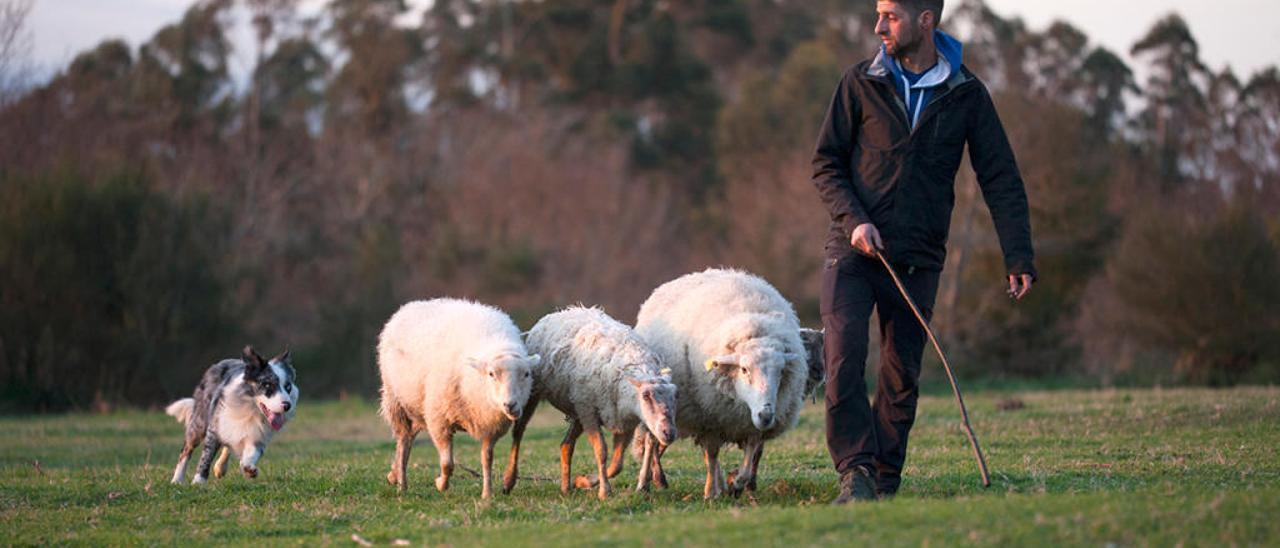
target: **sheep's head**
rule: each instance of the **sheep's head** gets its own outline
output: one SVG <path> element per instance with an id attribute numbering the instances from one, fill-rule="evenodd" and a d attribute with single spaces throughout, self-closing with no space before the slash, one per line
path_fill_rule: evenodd
<path id="1" fill-rule="evenodd" d="M 774 426 L 777 396 L 786 362 L 806 359 L 802 355 L 786 351 L 782 344 L 770 338 L 748 340 L 734 346 L 731 352 L 707 360 L 705 366 L 709 374 L 724 376 L 732 385 L 733 392 L 749 409 L 752 422 L 757 429 L 764 431 Z"/>
<path id="2" fill-rule="evenodd" d="M 677 430 L 675 424 L 676 400 L 676 386 L 672 382 L 669 369 L 663 369 L 660 376 L 637 379 L 632 377 L 628 379 L 635 390 L 638 408 L 644 425 L 657 439 L 663 445 L 668 445 L 674 442 L 677 436 Z"/>
<path id="3" fill-rule="evenodd" d="M 489 401 L 497 407 L 512 421 L 519 419 L 529 398 L 533 383 L 533 371 L 540 363 L 540 355 L 525 356 L 506 353 L 481 360 L 472 358 L 468 358 L 468 365 L 483 376 Z"/>

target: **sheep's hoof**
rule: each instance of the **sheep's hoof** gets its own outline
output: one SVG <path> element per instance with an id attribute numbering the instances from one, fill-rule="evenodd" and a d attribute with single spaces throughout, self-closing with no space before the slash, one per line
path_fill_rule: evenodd
<path id="1" fill-rule="evenodd" d="M 252 479 L 256 478 L 259 472 L 257 468 L 251 465 L 246 465 L 242 467 L 242 471 L 247 478 Z"/>
<path id="2" fill-rule="evenodd" d="M 448 483 L 448 479 L 444 477 L 437 477 L 435 480 L 435 485 L 438 491 L 443 492 L 447 491 L 449 486 Z"/>
<path id="3" fill-rule="evenodd" d="M 574 478 L 574 486 L 579 489 L 590 489 L 596 486 L 598 482 L 589 476 L 581 475 Z"/>
<path id="4" fill-rule="evenodd" d="M 656 489 L 665 489 L 669 488 L 665 472 L 664 472 L 653 478 L 652 483 Z"/>
<path id="5" fill-rule="evenodd" d="M 386 476 L 387 483 L 395 487 L 398 483 L 398 482 L 394 471 L 390 471 Z"/>
<path id="6" fill-rule="evenodd" d="M 505 495 L 509 494 L 514 488 L 517 482 L 518 474 L 515 470 L 509 470 L 504 477 L 502 489 L 502 493 Z"/>

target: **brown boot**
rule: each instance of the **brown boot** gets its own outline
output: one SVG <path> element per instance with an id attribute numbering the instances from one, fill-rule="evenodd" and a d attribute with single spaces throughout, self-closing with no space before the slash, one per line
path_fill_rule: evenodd
<path id="1" fill-rule="evenodd" d="M 832 501 L 832 505 L 840 505 L 852 502 L 868 502 L 877 500 L 874 475 L 868 467 L 859 465 L 843 473 L 840 479 L 840 494 Z"/>

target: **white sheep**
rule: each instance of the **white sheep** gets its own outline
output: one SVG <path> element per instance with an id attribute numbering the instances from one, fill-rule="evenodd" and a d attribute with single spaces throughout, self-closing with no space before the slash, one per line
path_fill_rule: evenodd
<path id="1" fill-rule="evenodd" d="M 680 394 L 677 409 L 677 424 L 682 436 L 691 436 L 703 450 L 707 469 L 704 498 L 714 498 L 727 491 L 735 495 L 753 487 L 764 442 L 780 435 L 795 425 L 801 407 L 807 375 L 805 347 L 801 339 L 799 323 L 792 306 L 765 280 L 744 272 L 726 269 L 711 269 L 689 274 L 658 287 L 641 307 L 635 331 L 658 353 L 661 360 L 672 368 Z M 717 459 L 721 445 L 735 443 L 744 450 L 744 460 L 731 484 L 726 484 Z M 660 461 L 662 446 L 651 457 L 652 474 L 661 486 L 662 471 Z"/>
<path id="2" fill-rule="evenodd" d="M 541 362 L 538 355 L 529 355 L 511 318 L 496 308 L 469 301 L 453 299 L 436 299 L 406 303 L 389 319 L 379 337 L 378 354 L 382 385 L 381 414 L 391 426 L 398 445 L 387 480 L 402 491 L 407 490 L 407 463 L 415 436 L 426 429 L 440 455 L 440 475 L 434 483 L 439 491 L 446 491 L 453 468 L 452 435 L 462 429 L 481 442 L 483 482 L 482 497 L 488 499 L 492 494 L 491 470 L 494 444 L 523 413 L 532 385 L 532 371 Z"/>
<path id="3" fill-rule="evenodd" d="M 627 326 L 615 320 L 599 309 L 577 306 L 547 315 L 535 324 L 526 337 L 527 348 L 545 357 L 545 362 L 536 373 L 533 392 L 526 413 L 514 426 L 511 456 L 504 482 L 504 491 L 509 493 L 517 478 L 519 445 L 528 420 L 539 401 L 545 400 L 568 417 L 570 427 L 561 445 L 561 491 L 569 492 L 572 454 L 577 437 L 584 432 L 593 447 L 597 468 L 599 498 L 605 499 L 611 491 L 608 479 L 620 473 L 623 452 L 641 424 L 662 443 L 669 443 L 677 437 L 675 423 L 676 387 L 672 384 L 669 370 L 662 369 L 657 355 Z M 614 464 L 606 472 L 606 455 L 608 451 L 602 430 L 613 432 Z M 645 490 L 650 473 L 645 467 L 647 459 L 643 462 L 636 489 Z"/>

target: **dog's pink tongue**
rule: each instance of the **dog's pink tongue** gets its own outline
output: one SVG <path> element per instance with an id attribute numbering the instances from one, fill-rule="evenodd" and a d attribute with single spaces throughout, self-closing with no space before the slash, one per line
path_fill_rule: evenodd
<path id="1" fill-rule="evenodd" d="M 283 427 L 285 420 L 284 414 L 273 413 L 269 413 L 269 416 L 268 416 L 270 424 L 273 430 L 278 431 Z"/>

